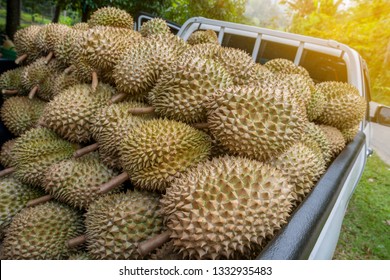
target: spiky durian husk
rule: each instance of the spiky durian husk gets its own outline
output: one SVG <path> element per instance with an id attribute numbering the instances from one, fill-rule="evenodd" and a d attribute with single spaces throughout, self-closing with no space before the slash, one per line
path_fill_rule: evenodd
<path id="1" fill-rule="evenodd" d="M 300 141 L 304 143 L 307 146 L 311 147 L 316 144 L 312 144 L 313 142 L 317 144 L 321 150 L 325 163 L 328 165 L 332 159 L 332 157 L 331 146 L 329 141 L 324 133 L 320 128 L 319 126 L 311 122 L 306 122 L 304 132 Z"/>
<path id="2" fill-rule="evenodd" d="M 162 230 L 163 222 L 159 212 L 159 197 L 157 194 L 137 191 L 130 191 L 123 193 L 106 195 L 90 205 L 85 220 L 86 225 L 87 247 L 89 255 L 94 259 L 142 259 L 137 249 L 139 243 L 158 233 Z"/>
<path id="3" fill-rule="evenodd" d="M 205 59 L 197 57 L 189 57 L 185 54 L 172 66 L 171 70 L 162 74 L 158 82 L 148 96 L 149 102 L 155 109 L 156 114 L 171 119 L 188 123 L 201 122 L 206 120 L 206 109 L 204 104 L 208 97 L 214 94 L 215 90 L 222 90 L 232 85 L 232 80 L 226 70 L 217 63 L 209 59 Z"/>
<path id="4" fill-rule="evenodd" d="M 275 73 L 290 74 L 299 74 L 305 76 L 310 77 L 309 73 L 308 72 L 304 67 L 295 65 L 293 62 L 287 59 L 279 58 L 275 58 L 277 59 L 272 59 L 266 62 L 264 65 L 266 67 L 271 71 Z"/>
<path id="5" fill-rule="evenodd" d="M 142 36 L 147 37 L 154 35 L 161 34 L 166 34 L 171 33 L 171 32 L 165 20 L 164 20 L 160 18 L 153 18 L 142 25 L 140 29 L 140 32 Z"/>
<path id="6" fill-rule="evenodd" d="M 137 102 L 121 102 L 100 109 L 93 118 L 91 128 L 92 136 L 99 145 L 99 152 L 102 162 L 111 168 L 121 169 L 119 152 L 118 150 L 119 144 L 123 138 L 133 126 L 137 125 L 141 121 L 153 118 L 153 115 L 145 115 L 135 116 L 128 112 L 132 108 L 138 108 L 145 107 L 145 104 Z"/>
<path id="7" fill-rule="evenodd" d="M 27 97 L 23 96 L 17 96 L 9 98 L 5 101 L 1 108 L 1 119 L 6 127 L 16 136 L 18 136 L 36 125 L 43 112 L 46 102 L 37 99 L 31 100 Z"/>
<path id="8" fill-rule="evenodd" d="M 43 186 L 45 190 L 58 200 L 79 209 L 86 209 L 92 203 L 99 198 L 99 186 L 107 182 L 113 177 L 118 174 L 104 165 L 100 160 L 97 153 L 92 153 L 76 159 L 67 159 L 52 165 L 46 170 Z"/>
<path id="9" fill-rule="evenodd" d="M 262 76 L 256 79 L 260 82 L 251 81 L 251 84 L 265 89 L 270 88 L 275 88 L 279 89 L 274 94 L 281 95 L 285 95 L 287 99 L 289 95 L 296 100 L 302 113 L 307 119 L 307 115 L 306 106 L 309 102 L 311 97 L 312 92 L 312 88 L 311 84 L 304 76 L 296 74 L 288 74 L 290 75 L 282 74 L 273 74 L 270 72 L 265 72 Z"/>
<path id="10" fill-rule="evenodd" d="M 207 43 L 204 43 L 200 44 L 193 45 L 186 51 L 186 55 L 191 56 L 198 56 L 207 59 L 214 59 L 216 55 L 220 50 L 222 48 L 221 46 L 217 44 Z"/>
<path id="11" fill-rule="evenodd" d="M 91 86 L 87 84 L 81 84 L 70 87 L 58 95 L 50 102 L 47 105 L 42 116 L 43 125 L 53 130 L 66 140 L 79 143 L 88 142 L 91 138 L 91 133 L 90 129 L 91 125 L 91 119 L 100 108 L 107 105 L 107 103 L 115 93 L 115 89 L 110 86 L 100 83 L 99 84 L 95 92 L 92 92 Z"/>
<path id="12" fill-rule="evenodd" d="M 312 93 L 311 97 L 306 107 L 306 110 L 309 121 L 312 122 L 314 121 L 323 113 L 325 104 L 325 97 L 322 93 L 315 90 Z"/>
<path id="13" fill-rule="evenodd" d="M 341 82 L 330 81 L 328 82 L 323 82 L 316 85 L 316 90 L 325 96 L 325 103 L 323 112 L 316 120 L 318 123 L 338 128 L 339 130 L 352 127 L 359 124 L 364 118 L 366 110 L 366 102 L 364 98 L 359 95 L 359 91 L 354 86 L 347 83 Z"/>
<path id="14" fill-rule="evenodd" d="M 289 182 L 294 188 L 292 193 L 295 199 L 294 204 L 299 204 L 311 190 L 320 177 L 326 170 L 326 165 L 322 155 L 317 153 L 301 142 L 297 142 L 279 156 L 269 162 L 272 165 L 279 170 L 287 178 Z"/>
<path id="15" fill-rule="evenodd" d="M 2 73 L 0 77 L 0 90 L 7 89 L 13 90 L 14 89 L 18 90 L 18 94 L 25 94 L 26 92 L 22 85 L 22 80 L 21 78 L 24 67 L 18 67 L 18 68 L 10 70 L 7 71 Z M 7 96 L 3 94 L 3 99 Z"/>
<path id="16" fill-rule="evenodd" d="M 134 30 L 134 26 L 133 17 L 128 13 L 124 10 L 113 7 L 104 7 L 97 10 L 93 13 L 88 21 L 88 25 L 91 27 L 102 26 L 106 26 L 122 28 Z"/>
<path id="17" fill-rule="evenodd" d="M 252 83 L 262 83 L 267 79 L 272 76 L 273 76 L 273 73 L 265 67 L 259 63 L 254 63 L 253 66 L 245 77 L 243 77 L 243 81 L 241 81 L 245 84 Z"/>
<path id="18" fill-rule="evenodd" d="M 60 41 L 54 47 L 54 53 L 56 58 L 62 63 L 67 66 L 71 64 L 76 60 L 76 62 L 79 55 L 77 52 L 77 45 L 86 33 L 85 34 L 84 30 L 73 29 L 69 29 L 69 31 L 61 37 Z"/>
<path id="19" fill-rule="evenodd" d="M 135 186 L 142 189 L 155 190 L 162 192 L 168 187 L 170 182 L 181 172 L 201 161 L 206 160 L 210 153 L 211 145 L 210 138 L 204 133 L 183 123 L 164 119 L 158 119 L 139 124 L 129 131 L 127 136 L 122 140 L 119 147 L 121 159 L 122 167 L 129 175 Z"/>
<path id="20" fill-rule="evenodd" d="M 72 29 L 85 31 L 88 30 L 90 28 L 89 24 L 85 22 L 80 22 L 75 24 L 71 27 L 74 28 Z"/>
<path id="21" fill-rule="evenodd" d="M 323 125 L 319 125 L 319 128 L 322 130 L 326 137 L 330 145 L 331 155 L 332 153 L 332 159 L 333 159 L 344 149 L 345 145 L 345 140 L 342 133 L 341 134 L 340 130 L 334 127 L 330 126 Z"/>
<path id="22" fill-rule="evenodd" d="M 6 236 L 3 242 L 3 247 L 1 251 L 1 255 L 2 259 L 31 259 L 36 260 L 67 259 L 76 249 L 69 249 L 65 242 L 80 235 L 84 232 L 84 225 L 82 215 L 71 207 L 55 202 L 49 202 L 47 203 L 24 209 L 16 215 L 14 217 L 7 231 Z"/>
<path id="23" fill-rule="evenodd" d="M 287 221 L 292 204 L 291 186 L 281 172 L 269 165 L 245 158 L 224 156 L 207 162 L 203 162 L 183 173 L 171 183 L 171 186 L 161 200 L 162 210 L 166 220 L 166 226 L 171 232 L 171 239 L 177 251 L 192 259 L 219 259 L 224 258 L 231 259 L 250 255 L 251 249 L 257 245 L 262 244 L 267 237 L 272 237 Z"/>
<path id="24" fill-rule="evenodd" d="M 26 54 L 28 55 L 24 63 L 28 64 L 34 61 L 41 56 L 40 50 L 37 45 L 37 41 L 36 39 L 38 34 L 42 27 L 43 26 L 37 25 L 31 25 L 19 30 L 15 33 L 14 38 L 15 49 L 19 57 L 20 56 Z"/>
<path id="25" fill-rule="evenodd" d="M 251 57 L 243 50 L 227 47 L 221 47 L 214 57 L 214 60 L 221 64 L 233 78 L 234 84 L 242 85 L 247 84 L 247 80 L 251 75 L 252 71 L 254 71 L 255 64 Z"/>
<path id="26" fill-rule="evenodd" d="M 66 25 L 62 24 L 54 23 L 48 23 L 50 24 L 43 25 L 39 31 L 36 38 L 37 47 L 40 49 L 42 55 L 44 55 L 52 51 L 54 51 L 55 46 L 59 44 L 64 36 L 65 36 L 67 32 L 71 30 L 71 28 Z"/>
<path id="27" fill-rule="evenodd" d="M 8 227 L 14 215 L 24 208 L 29 200 L 37 198 L 44 195 L 44 191 L 40 189 L 24 184 L 19 181 L 12 176 L 8 176 L 0 179 L 0 239 L 4 236 L 6 228 Z"/>
<path id="28" fill-rule="evenodd" d="M 91 258 L 89 254 L 87 253 L 89 252 L 77 252 L 75 253 L 70 255 L 68 259 L 69 260 L 91 260 Z"/>
<path id="29" fill-rule="evenodd" d="M 13 152 L 12 150 L 15 143 L 16 139 L 12 139 L 7 141 L 2 145 L 0 153 L 0 164 L 4 167 L 10 167 L 14 165 L 13 156 Z"/>
<path id="30" fill-rule="evenodd" d="M 59 94 L 70 87 L 77 85 L 82 83 L 77 77 L 75 73 L 74 74 L 73 72 L 69 74 L 61 73 L 55 76 L 54 79 L 52 86 L 53 97 Z"/>
<path id="31" fill-rule="evenodd" d="M 44 57 L 35 61 L 29 65 L 25 67 L 22 73 L 22 85 L 26 91 L 30 91 L 34 87 L 38 85 L 38 89 L 37 96 L 44 100 L 48 101 L 52 99 L 53 95 L 52 89 L 52 85 L 56 74 L 64 70 L 63 66 L 58 60 L 52 59 L 47 65 Z"/>
<path id="32" fill-rule="evenodd" d="M 211 133 L 233 154 L 243 156 L 262 161 L 267 160 L 279 154 L 289 147 L 295 142 L 301 138 L 306 121 L 305 116 L 300 107 L 296 99 L 290 94 L 280 94 L 281 90 L 277 87 L 273 88 L 269 87 L 259 87 L 248 85 L 250 86 L 233 86 L 214 95 L 207 103 L 209 128 Z"/>
<path id="33" fill-rule="evenodd" d="M 353 127 L 340 130 L 340 131 L 342 134 L 346 143 L 347 144 L 352 141 L 360 130 L 360 126 L 358 125 L 357 125 Z"/>
<path id="34" fill-rule="evenodd" d="M 48 167 L 57 162 L 71 157 L 76 149 L 75 145 L 62 139 L 51 130 L 44 128 L 33 128 L 28 131 L 16 139 L 14 146 L 12 150 L 13 151 L 14 165 L 16 169 L 14 173 L 15 177 L 24 183 L 36 186 L 41 186 L 42 184 L 45 172 Z"/>
<path id="35" fill-rule="evenodd" d="M 216 32 L 212 30 L 198 30 L 191 34 L 187 41 L 190 45 L 202 44 L 207 43 L 214 44 L 218 44 L 219 46 L 218 38 Z"/>
<path id="36" fill-rule="evenodd" d="M 165 243 L 160 247 L 161 248 L 156 249 L 156 251 L 150 255 L 150 259 L 153 260 L 183 260 L 184 258 L 185 257 L 181 254 L 175 251 L 175 248 L 173 244 L 173 241 L 169 241 Z"/>
<path id="37" fill-rule="evenodd" d="M 118 91 L 126 93 L 129 95 L 136 95 L 145 93 L 151 89 L 155 85 L 161 74 L 169 69 L 176 60 L 178 55 L 184 52 L 187 48 L 186 43 L 180 38 L 172 34 L 162 34 L 158 35 L 154 35 L 135 43 L 132 48 L 130 48 L 124 59 L 115 66 L 113 74 Z"/>
<path id="38" fill-rule="evenodd" d="M 92 28 L 85 32 L 85 37 L 80 41 L 81 46 L 80 50 L 82 53 L 81 55 L 86 62 L 97 70 L 106 71 L 111 71 L 118 62 L 123 58 L 134 43 L 142 38 L 139 32 L 123 28 L 119 28 L 104 26 L 98 26 L 93 28 Z"/>

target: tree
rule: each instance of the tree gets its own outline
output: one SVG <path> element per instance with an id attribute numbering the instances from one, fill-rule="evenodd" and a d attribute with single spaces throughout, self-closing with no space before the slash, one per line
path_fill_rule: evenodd
<path id="1" fill-rule="evenodd" d="M 350 46 L 358 51 L 367 62 L 370 72 L 372 92 L 373 99 L 381 103 L 390 105 L 390 63 L 389 59 L 390 47 L 390 28 L 385 28 L 390 26 L 390 3 L 386 0 L 356 0 L 353 6 L 346 10 L 339 9 L 342 1 L 324 0 L 310 1 L 315 4 L 317 3 L 316 9 L 308 9 L 309 5 L 308 1 L 302 0 L 296 0 L 286 1 L 284 0 L 279 2 L 287 4 L 293 16 L 293 18 L 289 31 L 301 34 L 328 39 L 333 39 Z M 308 4 L 306 8 L 298 5 L 298 3 L 303 3 Z"/>
<path id="2" fill-rule="evenodd" d="M 164 17 L 178 23 L 178 24 L 182 24 L 191 17 L 201 16 L 204 17 L 220 20 L 236 22 L 243 22 L 245 18 L 244 16 L 246 0 L 200 0 L 196 1 L 188 0 L 171 0 L 171 5 L 163 14 Z"/>
<path id="3" fill-rule="evenodd" d="M 20 0 L 7 0 L 7 4 L 6 25 L 6 35 L 12 40 L 17 30 L 20 25 Z"/>

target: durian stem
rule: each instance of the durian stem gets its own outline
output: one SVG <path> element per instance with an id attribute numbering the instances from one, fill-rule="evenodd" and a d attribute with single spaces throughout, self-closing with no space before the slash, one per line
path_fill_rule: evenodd
<path id="1" fill-rule="evenodd" d="M 154 107 L 142 107 L 140 108 L 133 108 L 129 109 L 129 112 L 134 115 L 147 114 L 154 113 L 155 110 Z"/>
<path id="2" fill-rule="evenodd" d="M 130 178 L 126 172 L 123 172 L 109 181 L 105 183 L 100 186 L 99 194 L 104 194 L 108 192 L 126 181 L 127 180 Z"/>
<path id="3" fill-rule="evenodd" d="M 109 105 L 122 101 L 126 96 L 128 94 L 124 93 L 121 93 L 114 95 L 109 102 Z"/>
<path id="4" fill-rule="evenodd" d="M 141 256 L 145 256 L 152 252 L 154 250 L 158 248 L 170 239 L 171 232 L 170 231 L 166 231 L 149 239 L 143 242 L 139 243 L 138 248 L 138 252 L 139 252 Z"/>
<path id="5" fill-rule="evenodd" d="M 74 158 L 78 158 L 89 153 L 94 151 L 98 149 L 99 147 L 98 143 L 95 143 L 90 145 L 77 150 L 77 151 L 74 152 L 73 156 Z"/>
<path id="6" fill-rule="evenodd" d="M 64 70 L 64 74 L 68 75 L 69 74 L 73 72 L 76 68 L 74 65 L 71 65 Z"/>
<path id="7" fill-rule="evenodd" d="M 207 128 L 209 127 L 209 123 L 193 123 L 195 124 L 191 124 L 191 126 L 198 129 L 202 129 Z"/>
<path id="8" fill-rule="evenodd" d="M 28 99 L 33 99 L 39 88 L 38 84 L 37 86 L 36 84 L 31 90 L 29 93 L 28 97 L 30 98 Z"/>
<path id="9" fill-rule="evenodd" d="M 15 64 L 19 64 L 25 60 L 28 56 L 27 54 L 24 54 L 16 58 L 15 63 Z"/>
<path id="10" fill-rule="evenodd" d="M 81 235 L 79 236 L 74 238 L 67 241 L 67 244 L 68 248 L 73 248 L 78 246 L 86 242 L 86 235 Z"/>
<path id="11" fill-rule="evenodd" d="M 92 83 L 91 88 L 92 86 L 92 91 L 95 92 L 98 85 L 98 78 L 97 73 L 98 72 L 94 71 L 92 73 Z"/>
<path id="12" fill-rule="evenodd" d="M 1 171 L 0 172 L 0 177 L 2 177 L 12 173 L 15 171 L 15 167 L 10 167 L 5 169 Z"/>
<path id="13" fill-rule="evenodd" d="M 50 52 L 49 53 L 46 57 L 45 60 L 45 64 L 48 64 L 52 58 L 53 56 L 53 52 L 52 51 Z"/>
<path id="14" fill-rule="evenodd" d="M 19 91 L 15 89 L 13 90 L 7 89 L 3 89 L 2 92 L 2 94 L 17 94 L 18 92 Z"/>
<path id="15" fill-rule="evenodd" d="M 41 197 L 40 197 L 36 199 L 28 201 L 26 205 L 27 207 L 31 207 L 36 205 L 50 201 L 53 197 L 50 195 L 46 195 Z"/>

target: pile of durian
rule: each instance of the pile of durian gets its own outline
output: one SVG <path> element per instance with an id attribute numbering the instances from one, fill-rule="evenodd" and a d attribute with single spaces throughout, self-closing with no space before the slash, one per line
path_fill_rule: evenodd
<path id="1" fill-rule="evenodd" d="M 133 17 L 124 10 L 108 7 L 96 11 L 87 22 L 70 27 L 59 24 L 32 26 L 19 30 L 15 36 L 18 68 L 3 73 L 0 78 L 0 85 L 4 102 L 1 108 L 1 121 L 16 136 L 1 147 L 1 164 L 6 168 L 0 172 L 0 232 L 2 243 L 0 255 L 2 259 L 253 259 L 288 221 L 294 209 L 305 199 L 332 161 L 355 136 L 365 113 L 365 102 L 355 87 L 345 83 L 332 81 L 315 83 L 305 69 L 285 59 L 273 59 L 262 65 L 254 62 L 243 50 L 219 46 L 215 31 L 210 30 L 194 32 L 186 42 L 172 33 L 163 19 L 154 19 L 144 24 L 139 32 L 133 30 Z"/>

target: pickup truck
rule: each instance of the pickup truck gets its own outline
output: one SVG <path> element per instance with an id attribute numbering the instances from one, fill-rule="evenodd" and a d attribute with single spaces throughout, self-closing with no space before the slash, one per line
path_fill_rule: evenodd
<path id="1" fill-rule="evenodd" d="M 333 81 L 348 82 L 356 87 L 367 102 L 367 115 L 360 125 L 360 131 L 331 164 L 311 192 L 290 217 L 289 221 L 269 243 L 257 258 L 265 260 L 279 259 L 332 259 L 338 240 L 344 216 L 350 199 L 358 183 L 365 166 L 367 158 L 372 152 L 369 141 L 370 129 L 370 121 L 378 122 L 385 125 L 389 125 L 390 108 L 379 106 L 374 118 L 369 117 L 370 90 L 369 73 L 366 63 L 359 53 L 348 46 L 332 40 L 327 40 L 263 28 L 199 17 L 189 18 L 182 26 L 168 21 L 168 26 L 180 37 L 187 40 L 194 31 L 213 29 L 218 35 L 218 41 L 223 46 L 238 48 L 244 50 L 251 55 L 254 61 L 263 64 L 274 58 L 286 58 L 307 69 L 314 82 Z M 137 19 L 136 28 L 140 28 L 144 22 L 150 20 L 153 16 L 146 14 L 140 14 Z"/>
<path id="2" fill-rule="evenodd" d="M 367 157 L 371 152 L 369 142 L 369 113 L 360 125 L 360 131 L 332 163 L 311 192 L 293 213 L 288 222 L 268 244 L 257 258 L 259 259 L 331 259 L 337 244 L 342 223 L 348 204 L 363 171 Z M 355 86 L 366 99 L 369 107 L 370 91 L 368 69 L 362 57 L 354 50 L 347 46 L 331 40 L 326 40 L 257 27 L 198 17 L 188 19 L 182 26 L 167 22 L 172 31 L 186 41 L 194 31 L 212 29 L 217 33 L 219 42 L 222 46 L 227 46 L 242 49 L 251 54 L 253 60 L 262 64 L 273 58 L 286 58 L 307 69 L 314 81 L 340 81 L 347 82 Z M 389 108 L 380 107 L 376 113 L 375 119 L 388 124 Z M 0 121 L 0 146 L 13 136 Z M 16 67 L 13 61 L 0 59 L 0 74 L 9 69 Z M 150 15 L 140 14 L 135 25 L 138 30 L 143 22 L 152 19 Z"/>

